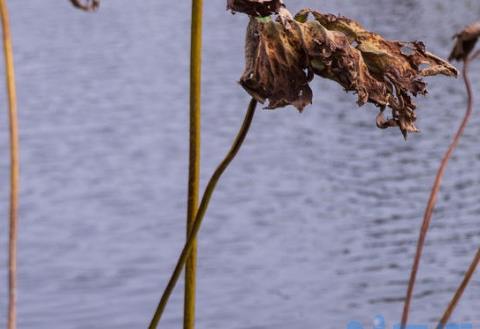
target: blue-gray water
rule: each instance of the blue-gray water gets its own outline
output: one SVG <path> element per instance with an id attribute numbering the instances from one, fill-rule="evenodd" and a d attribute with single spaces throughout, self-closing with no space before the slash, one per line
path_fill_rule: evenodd
<path id="1" fill-rule="evenodd" d="M 119 329 L 146 328 L 184 241 L 187 150 L 189 21 L 189 1 L 127 0 L 103 1 L 100 12 L 89 15 L 73 9 L 66 0 L 10 0 L 10 7 L 19 97 L 22 173 L 19 249 L 19 329 Z M 371 327 L 373 316 L 383 314 L 389 327 L 398 321 L 422 215 L 438 163 L 463 114 L 466 99 L 461 79 L 431 78 L 429 97 L 418 99 L 418 125 L 423 133 L 411 135 L 406 143 L 397 129 L 377 130 L 374 123 L 377 110 L 370 106 L 357 108 L 354 95 L 346 95 L 336 83 L 316 79 L 313 83 L 314 103 L 300 115 L 293 108 L 258 112 L 244 147 L 219 184 L 200 235 L 198 285 L 198 329 L 262 329 L 345 328 L 348 321 L 356 319 Z M 421 267 L 411 316 L 412 322 L 434 324 L 444 310 L 480 242 L 480 162 L 478 106 L 474 117 L 447 171 Z M 243 69 L 243 45 L 246 16 L 226 13 L 224 0 L 209 0 L 205 2 L 202 168 L 203 185 L 226 151 L 242 119 L 249 98 L 236 82 Z M 453 33 L 480 16 L 480 2 L 473 0 L 337 0 L 333 1 L 293 0 L 287 2 L 293 11 L 306 6 L 357 18 L 367 27 L 393 39 L 424 40 L 430 50 L 447 57 Z M 5 326 L 6 252 L 8 182 L 7 117 L 3 109 L 0 119 L 0 210 L 1 217 L 0 328 Z M 480 329 L 480 279 L 477 273 L 452 320 L 470 322 Z M 182 285 L 177 288 L 159 328 L 181 328 Z M 480 95 L 480 64 L 472 67 L 476 93 Z M 0 108 L 5 109 L 4 83 L 1 79 Z"/>

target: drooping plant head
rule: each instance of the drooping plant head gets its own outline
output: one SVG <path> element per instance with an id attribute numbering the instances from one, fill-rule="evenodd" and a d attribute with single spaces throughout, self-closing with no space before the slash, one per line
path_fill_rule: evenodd
<path id="1" fill-rule="evenodd" d="M 100 0 L 70 0 L 73 6 L 79 9 L 86 11 L 93 11 L 97 10 L 100 4 Z"/>
<path id="2" fill-rule="evenodd" d="M 240 12 L 245 13 L 252 16 L 258 17 L 262 17 L 269 16 L 273 14 L 278 14 L 281 8 L 285 7 L 282 0 L 227 0 L 227 9 L 233 12 Z"/>
<path id="3" fill-rule="evenodd" d="M 474 48 L 477 41 L 480 36 L 480 21 L 469 25 L 464 29 L 460 32 L 455 35 L 454 38 L 456 41 L 453 49 L 449 57 L 449 60 L 465 61 L 468 57 Z"/>
<path id="4" fill-rule="evenodd" d="M 336 81 L 347 91 L 356 92 L 360 106 L 368 102 L 376 105 L 381 110 L 376 121 L 378 128 L 399 127 L 404 137 L 410 132 L 416 132 L 416 106 L 412 99 L 419 94 L 425 95 L 428 91 L 422 77 L 440 74 L 450 76 L 457 76 L 457 70 L 446 61 L 426 51 L 424 44 L 418 41 L 412 42 L 391 41 L 385 39 L 378 34 L 367 31 L 356 21 L 344 17 L 326 14 L 308 9 L 303 10 L 293 17 L 285 8 L 281 1 L 229 0 L 227 8 L 251 15 L 246 38 L 246 68 L 239 82 L 247 92 L 260 102 L 268 101 L 267 108 L 272 109 L 289 105 L 295 106 L 299 111 L 312 102 L 313 94 L 309 84 L 315 75 Z M 386 108 L 390 108 L 393 116 L 389 119 L 385 119 L 383 113 Z"/>

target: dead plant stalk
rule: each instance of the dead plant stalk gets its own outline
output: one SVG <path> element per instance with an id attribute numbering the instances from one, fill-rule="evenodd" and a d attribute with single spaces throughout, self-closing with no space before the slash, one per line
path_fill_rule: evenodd
<path id="1" fill-rule="evenodd" d="M 187 214 L 187 239 L 192 228 L 198 207 L 200 173 L 201 135 L 201 72 L 202 50 L 202 22 L 203 0 L 192 0 L 191 46 L 190 63 L 190 125 L 189 168 L 188 191 Z M 184 319 L 184 329 L 193 329 L 195 326 L 195 311 L 196 277 L 197 243 L 195 238 L 193 243 L 191 252 L 186 264 L 185 274 Z"/>
<path id="2" fill-rule="evenodd" d="M 0 14 L 2 23 L 4 52 L 7 91 L 9 114 L 10 155 L 10 200 L 9 223 L 9 249 L 8 272 L 8 329 L 16 329 L 16 291 L 17 281 L 16 276 L 17 264 L 16 260 L 17 256 L 18 202 L 19 180 L 19 149 L 16 92 L 13 53 L 10 29 L 8 10 L 5 0 L 0 0 Z"/>
<path id="3" fill-rule="evenodd" d="M 408 322 L 410 307 L 415 283 L 426 239 L 435 205 L 437 200 L 437 195 L 440 189 L 442 179 L 444 175 L 447 165 L 463 134 L 473 111 L 473 94 L 468 72 L 469 65 L 471 61 L 478 57 L 479 51 L 470 57 L 465 58 L 463 66 L 463 76 L 468 98 L 466 111 L 463 119 L 451 143 L 443 157 L 435 179 L 425 211 L 421 228 L 417 244 L 416 252 L 409 280 L 403 311 L 401 322 L 401 328 L 405 328 Z"/>
<path id="4" fill-rule="evenodd" d="M 437 326 L 437 329 L 443 329 L 447 324 L 450 318 L 462 296 L 476 269 L 480 262 L 480 248 L 479 248 L 473 260 L 465 274 L 464 278 L 460 285 L 455 293 L 453 298 L 449 304 Z"/>
<path id="5" fill-rule="evenodd" d="M 219 180 L 224 172 L 235 157 L 244 141 L 251 125 L 257 104 L 257 100 L 251 99 L 248 109 L 241 127 L 229 151 L 223 160 L 214 172 L 208 183 L 203 195 L 186 243 L 177 262 L 176 266 L 163 293 L 148 329 L 156 329 L 167 304 L 170 296 L 173 291 L 185 264 L 189 256 L 200 228 L 203 219 L 216 186 Z"/>

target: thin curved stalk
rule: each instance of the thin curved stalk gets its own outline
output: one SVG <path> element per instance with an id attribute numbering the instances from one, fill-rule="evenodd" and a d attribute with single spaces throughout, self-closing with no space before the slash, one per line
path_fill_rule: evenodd
<path id="1" fill-rule="evenodd" d="M 455 293 L 453 298 L 449 304 L 442 317 L 438 324 L 437 329 L 443 329 L 448 322 L 458 303 L 462 296 L 476 269 L 480 262 L 480 247 L 475 256 L 460 285 Z"/>
<path id="2" fill-rule="evenodd" d="M 192 0 L 191 46 L 190 63 L 190 135 L 189 158 L 188 200 L 187 205 L 187 239 L 192 227 L 198 207 L 200 173 L 201 113 L 201 72 L 202 50 L 202 18 L 203 0 Z M 184 329 L 194 329 L 195 325 L 195 310 L 196 276 L 197 244 L 196 239 L 193 242 L 192 249 L 186 263 L 185 274 L 184 313 Z"/>
<path id="3" fill-rule="evenodd" d="M 0 13 L 3 32 L 3 39 L 5 63 L 6 78 L 9 112 L 10 155 L 10 189 L 9 236 L 9 255 L 8 268 L 9 272 L 8 287 L 8 329 L 16 329 L 16 288 L 17 282 L 16 277 L 17 239 L 18 213 L 19 170 L 19 150 L 16 94 L 13 52 L 10 30 L 9 18 L 6 0 L 0 0 Z"/>
<path id="4" fill-rule="evenodd" d="M 407 324 L 412 296 L 420 261 L 422 255 L 426 237 L 437 198 L 443 176 L 448 163 L 462 136 L 473 111 L 473 95 L 470 80 L 468 74 L 468 67 L 471 60 L 470 59 L 466 59 L 463 66 L 463 76 L 468 96 L 468 102 L 466 112 L 459 128 L 454 137 L 452 142 L 443 157 L 434 182 L 425 212 L 420 232 L 415 256 L 408 285 L 407 294 L 405 299 L 401 323 L 401 328 L 405 328 L 406 324 Z M 474 59 L 475 55 L 470 58 Z"/>
<path id="5" fill-rule="evenodd" d="M 170 279 L 164 291 L 148 329 L 156 329 L 166 306 L 169 298 L 178 280 L 187 259 L 193 246 L 195 240 L 198 233 L 212 195 L 221 176 L 238 152 L 248 132 L 254 115 L 257 103 L 256 99 L 251 99 L 248 109 L 241 127 L 229 151 L 212 176 L 209 181 L 201 200 L 199 208 L 197 212 L 187 241 L 183 249 Z"/>

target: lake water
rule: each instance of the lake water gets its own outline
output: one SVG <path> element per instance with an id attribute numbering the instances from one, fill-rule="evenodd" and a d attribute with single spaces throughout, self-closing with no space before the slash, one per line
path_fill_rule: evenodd
<path id="1" fill-rule="evenodd" d="M 19 329 L 119 329 L 146 328 L 184 241 L 187 173 L 188 70 L 190 1 L 103 1 L 100 12 L 91 15 L 72 9 L 67 1 L 9 0 L 18 84 L 22 163 L 19 253 Z M 199 236 L 198 329 L 265 329 L 344 328 L 351 319 L 361 321 L 370 329 L 374 315 L 383 314 L 389 327 L 399 320 L 421 219 L 438 163 L 462 117 L 466 103 L 463 81 L 441 77 L 429 79 L 430 95 L 418 99 L 418 125 L 422 132 L 410 135 L 406 143 L 397 129 L 380 130 L 375 127 L 375 107 L 357 108 L 354 95 L 344 93 L 337 84 L 316 78 L 312 84 L 315 102 L 300 115 L 293 108 L 258 112 L 244 147 L 219 184 Z M 480 243 L 480 104 L 447 171 L 420 270 L 413 303 L 412 322 L 434 325 L 448 303 Z M 202 163 L 202 187 L 225 153 L 239 126 L 250 98 L 237 83 L 243 69 L 243 43 L 247 16 L 226 13 L 224 0 L 205 1 Z M 452 45 L 451 35 L 480 16 L 479 0 L 334 0 L 289 0 L 292 11 L 307 7 L 354 17 L 367 27 L 392 39 L 425 40 L 428 49 L 446 58 Z M 3 109 L 0 119 L 0 206 L 1 220 L 0 327 L 5 326 L 8 177 L 7 117 Z M 477 273 L 452 319 L 480 326 L 480 281 Z M 159 328 L 181 328 L 183 287 L 179 284 Z M 480 95 L 480 64 L 474 64 L 471 72 L 475 91 Z M 1 78 L 1 107 L 5 109 L 4 82 Z"/>

